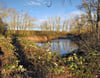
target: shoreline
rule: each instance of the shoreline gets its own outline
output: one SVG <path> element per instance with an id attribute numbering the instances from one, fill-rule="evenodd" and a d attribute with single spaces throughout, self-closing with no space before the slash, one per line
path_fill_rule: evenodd
<path id="1" fill-rule="evenodd" d="M 35 36 L 26 37 L 24 37 L 28 40 L 38 43 L 40 42 L 41 43 L 47 42 L 55 39 L 59 39 L 60 37 L 64 38 L 68 37 L 64 35 L 62 37 L 61 35 L 55 36 L 49 36 L 41 35 L 43 36 L 33 35 Z"/>
<path id="2" fill-rule="evenodd" d="M 37 35 L 25 37 L 26 39 L 37 43 L 42 43 L 46 42 L 57 39 L 69 39 L 73 41 L 78 41 L 79 39 L 79 35 L 76 35 L 69 34 L 65 35 L 58 35 L 54 36 L 42 35 L 43 36 L 39 35 L 41 36 Z"/>

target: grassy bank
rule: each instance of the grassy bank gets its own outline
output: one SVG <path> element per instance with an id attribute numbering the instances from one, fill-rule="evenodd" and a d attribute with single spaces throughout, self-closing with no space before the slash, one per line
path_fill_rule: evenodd
<path id="1" fill-rule="evenodd" d="M 14 32 L 13 30 L 11 31 L 8 30 L 6 33 L 7 36 L 10 37 L 11 37 L 11 33 L 12 34 L 17 34 L 18 36 L 18 37 L 22 38 L 20 37 L 24 38 L 23 37 L 28 40 L 30 40 L 36 42 L 47 42 L 53 40 L 51 39 L 56 39 L 60 37 L 67 37 L 66 33 L 67 35 L 67 32 L 63 32 L 49 31 L 30 31 L 18 30 L 20 31 L 16 30 L 15 33 Z"/>
<path id="2" fill-rule="evenodd" d="M 97 43 L 95 39 L 94 38 L 94 42 L 88 38 L 88 40 L 84 38 L 85 39 L 79 40 L 78 39 L 78 44 L 81 45 L 79 48 L 78 52 L 71 55 L 67 57 L 62 58 L 62 57 L 52 53 L 52 51 L 50 51 L 50 43 L 49 43 L 45 45 L 46 49 L 45 49 L 42 47 L 37 46 L 32 40 L 28 40 L 24 38 L 26 37 L 21 37 L 17 34 L 18 35 L 14 34 L 10 36 L 9 36 L 6 38 L 2 36 L 0 38 L 0 48 L 1 46 L 0 53 L 0 58 L 1 56 L 0 63 L 1 68 L 0 70 L 1 78 L 24 78 L 22 77 L 29 78 L 61 78 L 97 78 L 95 77 L 99 78 L 100 70 L 100 50 L 100 42 Z M 73 35 L 71 35 L 72 37 L 70 38 L 73 38 Z"/>

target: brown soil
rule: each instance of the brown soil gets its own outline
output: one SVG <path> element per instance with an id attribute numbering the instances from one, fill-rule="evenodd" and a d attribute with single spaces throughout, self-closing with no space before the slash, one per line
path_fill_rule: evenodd
<path id="1" fill-rule="evenodd" d="M 28 37 L 25 39 L 33 41 L 34 42 L 47 42 L 48 40 L 47 36 L 35 36 L 31 37 Z"/>
<path id="2" fill-rule="evenodd" d="M 53 39 L 57 39 L 61 37 L 63 38 L 65 38 L 67 37 L 62 35 L 62 37 L 61 35 L 57 36 L 38 36 L 37 35 L 30 37 L 26 37 L 27 40 L 30 40 L 34 42 L 45 42 L 49 41 Z"/>

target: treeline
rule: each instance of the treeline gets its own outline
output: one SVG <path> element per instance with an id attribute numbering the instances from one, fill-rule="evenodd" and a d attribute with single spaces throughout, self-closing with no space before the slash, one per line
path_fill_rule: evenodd
<path id="1" fill-rule="evenodd" d="M 40 24 L 41 31 L 58 31 L 56 32 L 62 31 L 67 32 L 68 30 L 68 28 L 69 20 L 64 20 L 63 22 L 60 16 L 55 16 L 57 17 L 49 17 L 48 20 L 44 21 Z"/>
<path id="2" fill-rule="evenodd" d="M 64 19 L 62 20 L 60 16 L 53 17 L 49 17 L 48 20 L 44 21 L 40 24 L 41 31 L 50 31 L 63 32 L 70 32 L 75 30 L 77 32 L 78 31 L 85 30 L 86 29 L 87 31 L 86 26 L 87 21 L 88 23 L 87 16 L 85 13 L 83 13 L 79 16 L 74 16 L 76 17 L 68 19 Z M 85 27 L 85 28 L 84 29 L 84 27 Z"/>
<path id="3" fill-rule="evenodd" d="M 34 27 L 35 23 L 34 23 L 37 19 L 32 17 L 27 13 L 29 12 L 24 12 L 22 9 L 21 12 L 17 11 L 15 8 L 11 8 L 7 9 L 4 7 L 3 8 L 1 3 L 0 6 L 0 30 L 3 30 L 1 31 L 0 32 L 3 32 L 4 28 L 5 29 L 9 31 L 7 33 L 11 34 L 12 33 L 16 33 L 16 31 L 21 30 L 25 30 L 21 32 L 21 33 L 25 34 L 25 31 L 30 30 L 32 30 Z M 4 24 L 6 25 L 3 25 Z"/>
<path id="4" fill-rule="evenodd" d="M 78 16 L 78 14 L 76 17 L 68 19 L 63 19 L 59 16 L 53 17 L 49 17 L 48 20 L 43 21 L 40 25 L 39 29 L 41 29 L 41 31 L 54 31 L 58 32 L 60 31 L 65 32 L 69 32 L 69 30 L 72 34 L 73 32 L 78 33 L 85 32 L 89 33 L 89 35 L 93 37 L 94 36 L 96 35 L 96 38 L 99 38 L 99 27 L 100 29 L 99 24 L 99 19 L 100 21 L 99 17 L 100 15 L 99 11 L 98 7 L 99 9 L 99 4 L 98 0 L 85 0 L 80 3 L 82 4 L 78 6 L 79 9 L 84 11 L 84 13 L 82 13 L 82 14 Z M 8 31 L 8 33 L 16 33 L 16 31 L 23 31 L 20 33 L 25 34 L 25 31 L 29 31 L 30 35 L 32 33 L 30 33 L 31 31 L 29 30 L 33 30 L 35 26 L 36 27 L 39 26 L 34 23 L 38 20 L 37 19 L 32 17 L 27 13 L 29 12 L 23 12 L 23 10 L 20 12 L 13 8 L 5 9 L 4 6 L 3 8 L 1 3 L 0 5 L 1 5 L 0 7 L 0 11 L 1 9 L 0 14 L 1 22 L 5 22 L 3 23 L 7 26 L 5 26 Z M 1 29 L 3 29 L 2 27 Z"/>

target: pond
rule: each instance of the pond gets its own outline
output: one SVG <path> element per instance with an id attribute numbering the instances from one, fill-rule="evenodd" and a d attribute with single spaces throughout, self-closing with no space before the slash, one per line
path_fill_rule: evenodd
<path id="1" fill-rule="evenodd" d="M 74 42 L 69 39 L 54 39 L 56 40 L 52 40 L 49 44 L 51 44 L 49 46 L 50 49 L 51 47 L 51 51 L 55 53 L 56 51 L 58 55 L 59 52 L 61 55 L 70 53 L 71 52 L 78 49 L 78 47 Z M 42 47 L 45 48 L 49 48 L 44 46 L 47 44 L 45 43 L 37 43 L 37 45 Z"/>

